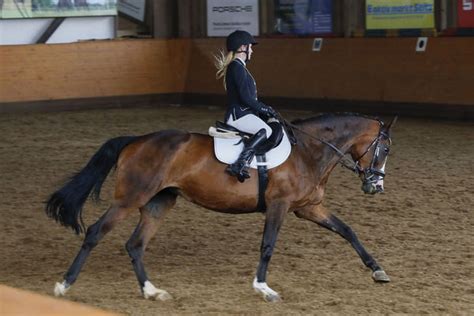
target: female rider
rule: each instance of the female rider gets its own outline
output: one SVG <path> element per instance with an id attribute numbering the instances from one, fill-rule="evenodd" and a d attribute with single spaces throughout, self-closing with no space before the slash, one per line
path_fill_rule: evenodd
<path id="1" fill-rule="evenodd" d="M 225 122 L 241 131 L 254 135 L 244 142 L 244 148 L 237 161 L 227 167 L 226 171 L 232 175 L 237 177 L 240 182 L 243 182 L 250 177 L 248 170 L 249 165 L 255 155 L 256 148 L 263 145 L 267 147 L 266 141 L 271 133 L 281 133 L 282 125 L 272 123 L 270 127 L 267 123 L 276 121 L 277 113 L 273 108 L 259 101 L 258 102 L 256 84 L 254 79 L 246 67 L 251 58 L 253 51 L 252 46 L 257 45 L 256 40 L 246 31 L 237 30 L 230 34 L 226 39 L 227 55 L 221 52 L 220 56 L 216 56 L 216 66 L 218 70 L 216 74 L 217 79 L 224 77 L 224 86 L 227 93 L 228 107 L 225 116 Z"/>

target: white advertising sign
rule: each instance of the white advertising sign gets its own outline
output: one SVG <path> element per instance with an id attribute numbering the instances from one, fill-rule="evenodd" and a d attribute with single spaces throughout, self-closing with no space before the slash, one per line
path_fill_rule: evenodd
<path id="1" fill-rule="evenodd" d="M 135 19 L 143 22 L 145 19 L 145 10 L 146 0 L 118 0 L 117 4 L 119 12 L 120 12 L 129 16 Z"/>
<path id="2" fill-rule="evenodd" d="M 244 30 L 255 36 L 259 35 L 259 13 L 258 0 L 242 0 L 238 1 L 232 0 L 207 0 L 207 34 L 211 37 L 224 37 L 236 30 Z"/>

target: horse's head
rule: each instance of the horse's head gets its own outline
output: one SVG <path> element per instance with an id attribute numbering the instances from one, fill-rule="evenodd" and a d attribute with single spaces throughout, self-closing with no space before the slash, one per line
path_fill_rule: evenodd
<path id="1" fill-rule="evenodd" d="M 362 189 L 364 193 L 371 194 L 380 193 L 384 191 L 383 183 L 385 175 L 385 168 L 391 144 L 391 129 L 398 118 L 396 116 L 386 127 L 382 122 L 379 128 L 378 134 L 361 138 L 360 142 L 354 144 L 351 154 L 356 164 L 356 169 L 362 181 Z"/>

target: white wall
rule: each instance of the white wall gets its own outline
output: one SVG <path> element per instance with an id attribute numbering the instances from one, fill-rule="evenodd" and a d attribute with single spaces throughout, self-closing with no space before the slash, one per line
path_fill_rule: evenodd
<path id="1" fill-rule="evenodd" d="M 67 17 L 49 39 L 46 43 L 63 43 L 74 42 L 79 40 L 102 39 L 110 39 L 115 37 L 116 22 L 114 16 L 102 16 L 98 17 Z M 0 45 L 34 44 L 41 36 L 54 19 L 48 18 L 40 18 L 38 19 L 8 19 L 0 20 Z"/>

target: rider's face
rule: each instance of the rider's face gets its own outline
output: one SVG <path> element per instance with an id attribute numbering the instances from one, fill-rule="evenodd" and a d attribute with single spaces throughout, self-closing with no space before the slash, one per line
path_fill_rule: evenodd
<path id="1" fill-rule="evenodd" d="M 247 45 L 249 46 L 249 51 L 248 58 L 250 61 L 251 57 L 252 53 L 253 53 L 252 44 Z"/>
<path id="2" fill-rule="evenodd" d="M 251 58 L 252 52 L 253 54 L 252 44 L 249 44 L 248 47 L 249 51 L 248 49 L 248 60 L 252 59 Z M 239 51 L 245 52 L 247 49 L 247 45 L 242 45 L 239 49 Z M 245 57 L 245 53 L 243 53 L 244 55 Z"/>

